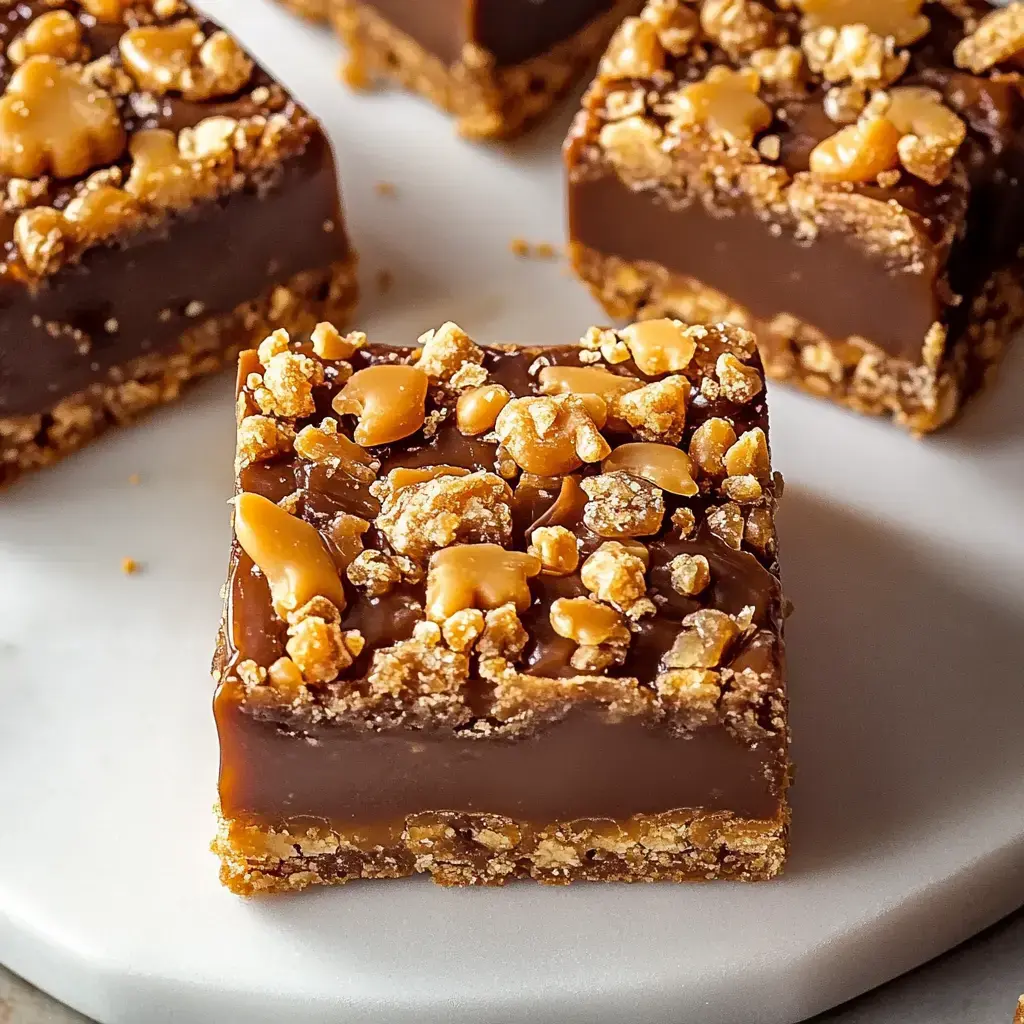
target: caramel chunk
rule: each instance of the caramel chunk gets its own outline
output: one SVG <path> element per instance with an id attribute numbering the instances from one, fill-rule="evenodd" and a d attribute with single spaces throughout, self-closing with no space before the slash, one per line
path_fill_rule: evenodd
<path id="1" fill-rule="evenodd" d="M 580 485 L 588 497 L 583 516 L 586 526 L 598 536 L 610 538 L 649 536 L 659 532 L 664 514 L 664 501 L 661 489 L 648 481 L 621 471 L 616 471 L 585 478 Z"/>
<path id="2" fill-rule="evenodd" d="M 692 465 L 689 457 L 675 446 L 652 443 L 628 443 L 615 449 L 602 463 L 602 471 L 606 473 L 621 470 L 650 481 L 669 493 L 690 497 L 698 493 L 699 489 L 692 476 Z"/>
<path id="3" fill-rule="evenodd" d="M 973 32 L 967 35 L 957 46 L 954 52 L 954 61 L 958 67 L 965 68 L 976 74 L 980 74 L 999 64 L 1012 59 L 1024 50 L 1024 10 L 1020 3 L 1014 2 L 1001 9 L 995 10 L 988 14 L 978 23 Z"/>
<path id="4" fill-rule="evenodd" d="M 771 476 L 770 460 L 766 436 L 762 428 L 757 427 L 743 433 L 728 449 L 721 461 L 725 471 L 730 476 L 751 476 L 761 483 L 767 483 Z"/>
<path id="5" fill-rule="evenodd" d="M 371 454 L 339 432 L 337 421 L 326 416 L 318 427 L 311 425 L 304 427 L 295 437 L 294 446 L 296 454 L 302 458 L 325 465 L 336 471 L 340 470 L 354 479 L 367 483 L 374 481 L 379 464 Z"/>
<path id="6" fill-rule="evenodd" d="M 353 374 L 333 401 L 333 409 L 340 415 L 354 415 L 359 418 L 353 436 L 356 443 L 365 446 L 389 444 L 412 434 L 423 427 L 426 417 L 425 405 L 429 380 L 423 370 L 408 365 L 381 364 L 368 367 Z"/>
<path id="7" fill-rule="evenodd" d="M 595 415 L 603 422 L 604 402 L 596 396 L 561 395 L 556 397 L 518 398 L 512 400 L 503 408 L 496 421 L 495 430 L 500 440 L 518 466 L 528 472 L 543 476 L 555 476 L 569 473 L 586 463 L 598 462 L 610 453 L 610 448 L 600 432 Z M 587 403 L 588 398 L 599 404 Z"/>
<path id="8" fill-rule="evenodd" d="M 637 322 L 618 332 L 625 342 L 636 365 L 645 375 L 654 376 L 682 371 L 688 367 L 696 351 L 696 339 L 707 333 L 704 327 L 691 328 L 679 321 L 670 319 L 658 319 Z"/>
<path id="9" fill-rule="evenodd" d="M 492 384 L 473 388 L 462 393 L 459 397 L 456 408 L 456 419 L 459 430 L 469 436 L 477 436 L 493 429 L 498 416 L 510 400 L 511 396 L 507 389 L 500 385 Z"/>
<path id="10" fill-rule="evenodd" d="M 549 616 L 552 627 L 558 635 L 573 641 L 581 646 L 594 647 L 611 642 L 629 642 L 630 635 L 620 615 L 615 609 L 586 597 L 570 598 L 559 598 L 552 603 Z"/>
<path id="11" fill-rule="evenodd" d="M 605 541 L 584 562 L 581 572 L 581 581 L 598 600 L 606 602 L 623 612 L 629 611 L 646 593 L 646 574 L 647 562 L 619 541 Z"/>
<path id="12" fill-rule="evenodd" d="M 694 596 L 699 594 L 710 584 L 710 568 L 707 558 L 702 555 L 692 555 L 684 553 L 674 557 L 669 564 L 671 585 L 679 593 L 686 596 Z"/>
<path id="13" fill-rule="evenodd" d="M 344 360 L 350 359 L 359 349 L 365 346 L 367 339 L 366 334 L 362 332 L 352 332 L 343 336 L 331 323 L 321 322 L 316 325 L 310 337 L 314 352 L 319 358 L 331 361 Z"/>
<path id="14" fill-rule="evenodd" d="M 706 475 L 719 476 L 726 474 L 725 459 L 726 454 L 736 442 L 737 438 L 734 428 L 729 421 L 719 417 L 714 417 L 708 419 L 697 428 L 692 435 L 689 447 L 689 456 Z"/>
<path id="15" fill-rule="evenodd" d="M 80 0 L 82 8 L 98 21 L 104 23 L 114 23 L 122 20 L 124 10 L 132 0 Z"/>
<path id="16" fill-rule="evenodd" d="M 86 82 L 79 67 L 65 64 L 50 56 L 32 56 L 15 71 L 0 102 L 0 172 L 23 178 L 35 178 L 48 173 L 60 178 L 74 178 L 95 166 L 115 162 L 125 149 L 126 137 L 115 103 L 106 92 Z"/>
<path id="17" fill-rule="evenodd" d="M 637 17 L 629 17 L 624 20 L 610 43 L 602 60 L 602 71 L 623 78 L 649 78 L 663 67 L 665 55 L 655 26 Z"/>
<path id="18" fill-rule="evenodd" d="M 924 36 L 929 28 L 929 19 L 921 13 L 924 0 L 796 0 L 796 5 L 805 15 L 804 22 L 805 28 L 833 27 L 838 28 L 848 25 L 863 24 L 872 32 L 883 37 L 892 37 L 897 45 L 904 46 L 915 42 Z"/>
<path id="19" fill-rule="evenodd" d="M 275 610 L 284 619 L 317 596 L 325 598 L 342 610 L 345 606 L 345 595 L 336 567 L 317 530 L 259 494 L 244 492 L 235 501 L 234 528 L 239 544 L 266 577 L 270 588 Z"/>
<path id="20" fill-rule="evenodd" d="M 668 669 L 715 668 L 721 664 L 731 646 L 743 631 L 733 617 L 715 609 L 702 609 L 686 617 L 682 624 L 684 628 L 677 636 L 672 648 L 664 655 L 663 662 Z"/>
<path id="21" fill-rule="evenodd" d="M 771 109 L 758 97 L 760 81 L 756 72 L 750 68 L 734 70 L 724 66 L 712 67 L 703 80 L 683 86 L 671 100 L 671 113 L 675 122 L 682 126 L 692 125 L 704 127 L 713 137 L 717 137 L 731 145 L 750 145 L 757 133 L 768 127 L 772 119 Z"/>
<path id="22" fill-rule="evenodd" d="M 538 376 L 538 382 L 542 393 L 546 395 L 572 394 L 577 395 L 597 395 L 610 404 L 618 395 L 641 388 L 642 382 L 633 377 L 616 374 L 599 367 L 550 366 L 542 368 Z"/>
<path id="23" fill-rule="evenodd" d="M 893 123 L 885 117 L 867 117 L 855 124 L 846 127 L 817 145 L 810 155 L 810 169 L 826 181 L 843 182 L 867 182 L 876 179 L 879 175 L 896 167 L 899 161 L 900 133 Z"/>
<path id="24" fill-rule="evenodd" d="M 692 391 L 689 382 L 683 375 L 672 375 L 622 395 L 613 402 L 610 411 L 613 417 L 625 422 L 644 440 L 664 442 L 674 444 L 680 442 L 685 427 L 687 405 Z"/>
<path id="25" fill-rule="evenodd" d="M 966 136 L 966 124 L 943 103 L 941 95 L 932 89 L 908 86 L 895 88 L 889 91 L 889 104 L 885 112 L 886 119 L 892 123 L 902 135 L 897 145 L 900 161 L 906 170 L 932 185 L 938 185 L 948 177 L 953 159 Z"/>
<path id="26" fill-rule="evenodd" d="M 441 622 L 466 608 L 495 609 L 507 604 L 513 604 L 517 611 L 524 611 L 530 606 L 531 598 L 528 579 L 539 574 L 541 569 L 540 559 L 533 555 L 507 550 L 495 544 L 459 544 L 434 553 L 430 560 L 427 578 L 426 613 L 431 620 Z"/>
<path id="27" fill-rule="evenodd" d="M 562 576 L 574 573 L 579 563 L 579 555 L 577 539 L 573 533 L 563 526 L 540 526 L 532 531 L 528 552 L 540 558 L 543 574 Z"/>
<path id="28" fill-rule="evenodd" d="M 12 41 L 6 52 L 11 61 L 17 64 L 23 63 L 32 56 L 50 56 L 70 63 L 86 55 L 82 45 L 82 30 L 79 21 L 68 11 L 56 10 L 43 13 L 30 23 L 20 36 Z"/>

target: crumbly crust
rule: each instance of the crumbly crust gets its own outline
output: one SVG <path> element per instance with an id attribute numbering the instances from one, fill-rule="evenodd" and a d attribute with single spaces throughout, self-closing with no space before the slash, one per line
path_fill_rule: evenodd
<path id="1" fill-rule="evenodd" d="M 459 61 L 450 67 L 393 26 L 369 5 L 352 0 L 336 0 L 332 15 L 334 24 L 349 51 L 345 77 L 353 86 L 379 79 L 392 79 L 455 116 L 459 133 L 470 138 L 508 138 L 520 133 L 543 114 L 565 93 L 601 50 L 622 18 L 638 9 L 638 0 L 619 0 L 613 8 L 546 53 L 514 67 L 496 68 L 490 55 L 477 45 L 467 44 Z"/>
<path id="2" fill-rule="evenodd" d="M 424 872 L 443 886 L 502 885 L 514 879 L 529 878 L 545 884 L 566 884 L 577 881 L 676 882 L 717 880 L 762 881 L 778 876 L 785 860 L 789 815 L 773 820 L 744 819 L 728 812 L 696 810 L 637 816 L 622 822 L 555 822 L 539 826 L 488 813 L 432 812 L 412 815 L 379 845 L 370 845 L 357 834 L 316 826 L 273 827 L 229 819 L 218 813 L 219 833 L 212 847 L 222 860 L 221 882 L 240 896 L 300 890 L 312 885 L 335 885 L 361 878 L 396 878 Z"/>
<path id="3" fill-rule="evenodd" d="M 892 357 L 861 337 L 832 338 L 788 315 L 764 324 L 730 298 L 692 278 L 674 274 L 654 262 L 621 260 L 574 242 L 569 253 L 575 270 L 610 315 L 624 319 L 672 317 L 697 320 L 728 320 L 755 331 L 767 374 L 864 414 L 887 417 L 916 434 L 927 434 L 951 422 L 970 396 L 993 381 L 1009 342 L 1024 325 L 1024 264 L 993 273 L 972 306 L 969 324 L 939 364 L 929 367 Z"/>
<path id="4" fill-rule="evenodd" d="M 149 409 L 176 399 L 184 387 L 199 378 L 216 371 L 235 359 L 239 351 L 277 328 L 308 332 L 320 317 L 329 317 L 340 323 L 350 319 L 358 294 L 354 257 L 323 270 L 303 272 L 223 316 L 203 320 L 184 333 L 172 353 L 147 355 L 111 372 L 107 380 L 65 398 L 46 414 L 0 419 L 0 486 L 11 482 L 23 472 L 48 465 L 79 449 L 111 426 L 127 425 Z"/>

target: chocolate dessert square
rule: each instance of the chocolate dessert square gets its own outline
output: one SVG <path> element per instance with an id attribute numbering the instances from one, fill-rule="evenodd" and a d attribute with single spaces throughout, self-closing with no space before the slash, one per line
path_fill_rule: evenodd
<path id="1" fill-rule="evenodd" d="M 500 884 L 509 881 L 768 879 L 780 872 L 786 854 L 788 742 L 780 588 L 774 522 L 776 502 L 763 380 L 753 335 L 735 326 L 691 327 L 665 319 L 614 331 L 593 328 L 576 347 L 480 347 L 452 323 L 425 334 L 417 349 L 378 347 L 321 323 L 306 341 L 278 331 L 240 359 L 234 527 L 225 609 L 215 657 L 215 712 L 221 747 L 219 853 L 224 884 L 240 895 L 427 872 L 441 885 Z"/>
<path id="2" fill-rule="evenodd" d="M 0 484 L 77 449 L 104 430 L 176 397 L 185 384 L 220 367 L 277 327 L 308 331 L 323 316 L 344 320 L 356 300 L 355 263 L 344 229 L 331 150 L 318 124 L 224 32 L 179 0 L 50 0 L 5 5 L 0 27 L 0 227 L 5 243 L 0 262 Z"/>
<path id="3" fill-rule="evenodd" d="M 1024 231 L 1024 201 L 1018 184 L 1024 169 L 1024 106 L 1019 69 L 1024 48 L 1024 4 L 994 10 L 985 2 L 942 3 L 919 0 L 704 0 L 698 4 L 651 0 L 639 18 L 627 19 L 611 44 L 566 144 L 572 263 L 610 315 L 627 319 L 670 316 L 691 320 L 728 320 L 756 330 L 767 373 L 864 413 L 891 417 L 915 434 L 931 431 L 952 420 L 967 398 L 992 376 L 1005 346 L 1024 318 L 1020 247 Z"/>

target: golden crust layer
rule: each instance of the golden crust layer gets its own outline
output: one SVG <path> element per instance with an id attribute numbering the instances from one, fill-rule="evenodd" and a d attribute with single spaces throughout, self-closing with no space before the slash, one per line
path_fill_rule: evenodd
<path id="1" fill-rule="evenodd" d="M 601 821 L 556 822 L 537 827 L 499 815 L 480 813 L 428 812 L 410 816 L 394 837 L 374 846 L 348 832 L 300 825 L 275 828 L 219 817 L 220 829 L 212 848 L 222 860 L 221 882 L 238 895 L 300 890 L 312 885 L 336 885 L 360 878 L 394 878 L 428 872 L 433 881 L 444 886 L 501 885 L 515 878 L 528 878 L 546 884 L 566 884 L 576 881 L 697 881 L 721 879 L 756 881 L 772 879 L 781 872 L 787 849 L 788 815 L 772 820 L 742 819 L 728 812 L 684 810 L 655 815 L 639 815 L 625 822 Z"/>
<path id="2" fill-rule="evenodd" d="M 641 6 L 636 0 L 618 0 L 616 6 L 543 55 L 509 68 L 496 68 L 488 52 L 470 43 L 464 48 L 461 60 L 449 67 L 366 5 L 352 0 L 338 0 L 333 11 L 333 23 L 349 51 L 345 78 L 356 87 L 377 79 L 392 79 L 456 116 L 459 134 L 472 138 L 507 138 L 520 133 L 543 114 L 565 93 L 599 53 L 623 18 Z"/>
<path id="3" fill-rule="evenodd" d="M 861 337 L 833 339 L 794 317 L 781 314 L 768 323 L 759 320 L 732 299 L 692 278 L 672 273 L 659 264 L 607 256 L 576 242 L 570 246 L 570 258 L 577 273 L 611 316 L 627 320 L 672 317 L 697 322 L 725 320 L 745 326 L 757 335 L 766 374 L 864 414 L 888 417 L 915 434 L 930 433 L 950 423 L 960 411 L 967 398 L 991 382 L 1011 338 L 1024 324 L 1024 268 L 1018 266 L 994 273 L 972 306 L 970 324 L 948 352 L 944 350 L 945 334 L 940 324 L 934 325 L 933 363 L 921 365 L 891 356 Z"/>
<path id="4" fill-rule="evenodd" d="M 227 314 L 201 321 L 184 333 L 173 352 L 145 356 L 110 374 L 108 380 L 62 399 L 46 414 L 0 419 L 0 487 L 12 481 L 23 472 L 48 465 L 77 450 L 110 427 L 129 423 L 151 408 L 175 400 L 186 385 L 231 363 L 240 351 L 279 327 L 298 332 L 309 331 L 319 319 L 329 318 L 342 322 L 351 317 L 358 295 L 355 257 L 321 270 L 303 272 Z"/>

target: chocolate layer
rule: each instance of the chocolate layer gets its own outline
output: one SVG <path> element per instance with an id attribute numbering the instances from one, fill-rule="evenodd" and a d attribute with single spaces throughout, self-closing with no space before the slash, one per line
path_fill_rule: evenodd
<path id="1" fill-rule="evenodd" d="M 342 221 L 332 155 L 324 137 L 317 134 L 301 157 L 288 162 L 259 189 L 252 187 L 217 202 L 203 202 L 169 218 L 160 227 L 147 228 L 112 245 L 90 249 L 79 263 L 69 265 L 31 291 L 8 276 L 0 277 L 0 417 L 48 412 L 61 398 L 107 378 L 108 372 L 142 355 L 174 351 L 182 334 L 201 320 L 222 315 L 302 271 L 323 267 L 348 255 L 348 244 Z"/>
<path id="2" fill-rule="evenodd" d="M 367 0 L 368 4 L 396 28 L 410 37 L 443 62 L 453 64 L 461 58 L 463 47 L 468 43 L 475 43 L 489 52 L 499 67 L 518 64 L 547 52 L 551 47 L 577 32 L 593 18 L 611 8 L 613 0 L 415 0 Z"/>

